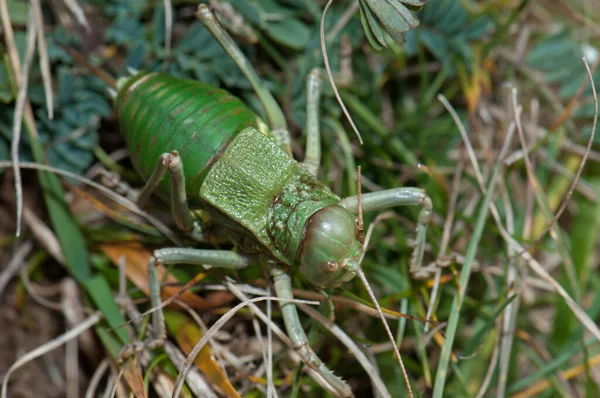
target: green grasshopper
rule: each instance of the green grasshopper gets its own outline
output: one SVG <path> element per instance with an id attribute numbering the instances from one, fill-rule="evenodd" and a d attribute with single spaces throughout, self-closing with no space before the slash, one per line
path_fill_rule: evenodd
<path id="1" fill-rule="evenodd" d="M 276 295 L 283 299 L 293 299 L 291 279 L 286 270 L 298 266 L 305 277 L 318 289 L 337 287 L 358 275 L 378 307 L 360 267 L 360 260 L 364 251 L 362 220 L 357 220 L 356 213 L 409 205 L 421 206 L 417 227 L 417 239 L 410 263 L 412 276 L 422 277 L 428 274 L 421 268 L 427 224 L 432 210 L 431 200 L 422 189 L 406 187 L 388 190 L 340 199 L 316 178 L 320 166 L 321 150 L 318 112 L 321 83 L 318 70 L 308 75 L 307 94 L 307 141 L 304 161 L 298 163 L 291 155 L 289 134 L 282 110 L 235 43 L 221 27 L 208 6 L 199 5 L 197 16 L 235 62 L 250 82 L 266 111 L 269 127 L 239 100 L 227 92 L 199 82 L 177 78 L 161 73 L 138 72 L 117 81 L 114 102 L 121 130 L 125 137 L 134 167 L 147 183 L 139 194 L 138 203 L 143 206 L 153 192 L 169 201 L 176 226 L 197 241 L 209 242 L 215 229 L 225 233 L 237 250 L 210 250 L 191 248 L 164 248 L 155 251 L 147 264 L 152 306 L 160 307 L 160 284 L 155 266 L 178 264 L 205 265 L 235 269 L 257 264 L 266 265 L 273 279 Z M 350 387 L 327 368 L 310 347 L 294 304 L 287 301 L 280 305 L 287 332 L 295 349 L 306 364 L 321 375 L 341 397 L 353 396 Z M 123 348 L 121 359 L 141 350 L 159 347 L 167 338 L 162 310 L 152 313 L 153 333 L 143 341 Z M 201 221 L 194 211 L 200 209 L 211 216 L 208 224 Z"/>

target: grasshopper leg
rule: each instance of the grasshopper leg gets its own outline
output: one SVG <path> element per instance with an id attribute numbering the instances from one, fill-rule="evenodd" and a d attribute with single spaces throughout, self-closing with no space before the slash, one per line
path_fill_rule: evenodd
<path id="1" fill-rule="evenodd" d="M 308 344 L 308 339 L 299 319 L 295 304 L 291 302 L 281 302 L 280 306 L 288 335 L 293 345 L 305 364 L 322 376 L 342 397 L 352 397 L 353 395 L 349 386 L 341 379 L 333 374 L 333 372 L 321 361 Z M 276 294 L 279 298 L 286 299 L 293 299 L 292 287 L 290 277 L 285 271 L 278 267 L 272 267 L 271 272 L 274 282 L 274 286 Z"/>
<path id="2" fill-rule="evenodd" d="M 146 184 L 140 192 L 137 202 L 140 207 L 144 207 L 150 196 L 156 189 L 164 177 L 165 172 L 169 171 L 171 192 L 170 196 L 171 200 L 171 209 L 173 218 L 178 229 L 188 233 L 194 240 L 202 241 L 202 233 L 200 224 L 190 209 L 187 201 L 187 197 L 185 187 L 185 179 L 182 161 L 177 151 L 172 151 L 161 154 L 150 178 Z"/>
<path id="3" fill-rule="evenodd" d="M 154 252 L 148 263 L 148 279 L 150 294 L 151 304 L 153 308 L 159 308 L 161 304 L 160 289 L 160 282 L 156 268 L 157 265 L 185 264 L 194 265 L 203 265 L 208 264 L 217 267 L 236 269 L 244 268 L 252 263 L 253 258 L 249 256 L 240 254 L 232 251 L 216 250 L 209 250 L 185 248 L 165 248 L 154 251 Z M 127 345 L 121 351 L 119 355 L 120 362 L 138 352 L 148 349 L 151 350 L 163 345 L 166 338 L 165 318 L 162 309 L 157 309 L 152 314 L 152 334 L 142 341 Z"/>
<path id="4" fill-rule="evenodd" d="M 321 156 L 321 149 L 319 117 L 319 108 L 321 93 L 321 77 L 318 67 L 311 71 L 307 78 L 306 129 L 306 144 L 305 157 L 302 163 L 312 174 L 316 176 L 320 168 Z"/>
<path id="5" fill-rule="evenodd" d="M 424 190 L 417 188 L 404 187 L 365 194 L 362 195 L 362 206 L 364 211 L 383 210 L 391 207 L 416 205 L 421 207 L 417 223 L 416 232 L 416 243 L 410 261 L 410 273 L 416 279 L 427 279 L 430 275 L 430 271 L 426 269 L 422 268 L 422 263 L 426 238 L 426 230 L 431 216 L 432 208 L 432 204 L 431 200 Z M 340 204 L 356 214 L 358 211 L 358 196 L 352 196 L 342 200 Z"/>
<path id="6" fill-rule="evenodd" d="M 272 134 L 279 146 L 291 156 L 291 140 L 283 112 L 273 96 L 265 84 L 259 77 L 248 60 L 233 40 L 220 25 L 216 17 L 208 5 L 204 4 L 200 4 L 197 11 L 196 16 L 210 32 L 236 64 L 249 81 L 264 107 Z"/>

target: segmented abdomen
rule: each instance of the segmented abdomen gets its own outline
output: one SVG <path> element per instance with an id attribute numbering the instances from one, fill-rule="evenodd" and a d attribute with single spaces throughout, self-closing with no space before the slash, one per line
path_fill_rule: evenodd
<path id="1" fill-rule="evenodd" d="M 189 200 L 196 201 L 202 183 L 211 166 L 235 136 L 244 128 L 252 126 L 264 131 L 264 123 L 237 98 L 226 91 L 192 80 L 177 78 L 166 74 L 142 72 L 127 80 L 120 88 L 115 105 L 121 130 L 125 137 L 133 165 L 144 180 L 149 178 L 161 153 L 175 150 L 179 152 L 183 162 L 186 179 L 186 189 Z M 165 199 L 169 197 L 168 176 L 161 184 L 158 190 L 159 195 Z"/>

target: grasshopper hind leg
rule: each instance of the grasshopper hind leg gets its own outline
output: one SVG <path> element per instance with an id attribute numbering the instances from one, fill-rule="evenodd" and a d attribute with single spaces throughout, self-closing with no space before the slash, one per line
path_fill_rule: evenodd
<path id="1" fill-rule="evenodd" d="M 161 154 L 150 178 L 146 184 L 140 192 L 137 202 L 140 207 L 145 206 L 150 196 L 157 188 L 164 177 L 165 172 L 169 171 L 171 192 L 170 196 L 172 216 L 178 229 L 187 233 L 194 239 L 198 241 L 203 241 L 203 236 L 201 226 L 199 220 L 195 217 L 188 204 L 185 186 L 185 178 L 182 161 L 177 151 L 172 151 Z"/>

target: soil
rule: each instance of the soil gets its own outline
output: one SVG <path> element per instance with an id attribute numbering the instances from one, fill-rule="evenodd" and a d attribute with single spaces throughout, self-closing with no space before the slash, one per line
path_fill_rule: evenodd
<path id="1" fill-rule="evenodd" d="M 16 294 L 17 282 L 12 282 L 0 298 L 0 361 L 0 374 L 3 379 L 7 371 L 15 362 L 20 357 L 61 333 L 62 326 L 59 317 L 52 311 L 34 302 L 26 295 Z M 63 346 L 26 364 L 12 373 L 9 380 L 8 396 L 13 398 L 22 397 L 45 397 L 49 398 L 65 396 L 65 388 L 64 369 L 65 355 Z M 18 306 L 18 301 L 24 297 L 23 306 Z"/>

